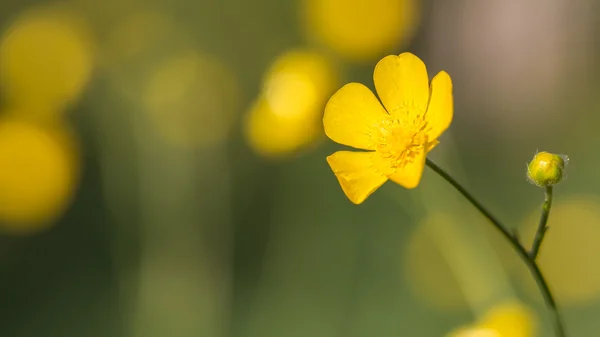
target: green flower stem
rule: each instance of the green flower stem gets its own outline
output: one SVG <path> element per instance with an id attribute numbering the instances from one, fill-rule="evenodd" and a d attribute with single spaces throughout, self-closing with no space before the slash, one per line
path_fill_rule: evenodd
<path id="1" fill-rule="evenodd" d="M 468 200 L 474 207 L 494 225 L 508 241 L 510 243 L 531 272 L 538 286 L 547 305 L 552 313 L 556 331 L 558 337 L 565 337 L 566 335 L 563 325 L 562 319 L 558 311 L 558 308 L 551 291 L 539 267 L 526 248 L 522 245 L 514 234 L 495 217 L 461 185 L 451 176 L 427 157 L 426 165 L 443 178 Z"/>
<path id="2" fill-rule="evenodd" d="M 531 251 L 530 252 L 530 259 L 535 260 L 539 254 L 540 248 L 545 235 L 548 229 L 547 224 L 548 219 L 552 203 L 553 195 L 553 186 L 547 186 L 545 192 L 545 198 L 539 223 L 535 236 Z"/>

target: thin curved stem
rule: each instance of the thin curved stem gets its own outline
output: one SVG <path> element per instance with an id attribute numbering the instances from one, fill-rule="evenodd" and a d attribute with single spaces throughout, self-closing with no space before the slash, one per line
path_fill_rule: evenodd
<path id="1" fill-rule="evenodd" d="M 547 186 L 545 192 L 545 200 L 543 205 L 539 223 L 535 236 L 531 250 L 529 254 L 531 259 L 535 260 L 539 254 L 539 251 L 545 235 L 548 229 L 547 224 L 548 219 L 552 203 L 553 195 L 553 186 Z"/>
<path id="2" fill-rule="evenodd" d="M 566 335 L 561 317 L 558 311 L 558 307 L 550 289 L 539 267 L 525 247 L 521 244 L 516 236 L 494 216 L 485 207 L 451 176 L 427 157 L 426 165 L 443 178 L 468 200 L 475 208 L 493 224 L 509 242 L 529 269 L 536 282 L 547 305 L 552 313 L 555 326 L 556 333 L 558 337 L 565 337 Z"/>

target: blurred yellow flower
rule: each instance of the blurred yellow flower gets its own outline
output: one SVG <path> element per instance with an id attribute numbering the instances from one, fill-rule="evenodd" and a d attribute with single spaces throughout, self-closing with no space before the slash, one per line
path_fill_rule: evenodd
<path id="1" fill-rule="evenodd" d="M 196 45 L 186 29 L 181 26 L 181 22 L 169 16 L 165 11 L 149 8 L 137 9 L 134 14 L 126 16 L 114 24 L 108 33 L 100 51 L 101 55 L 100 65 L 107 70 L 109 78 L 124 95 L 135 100 L 139 99 L 141 89 L 146 82 L 148 73 L 154 70 L 154 68 L 166 58 L 174 54 L 194 49 Z"/>
<path id="2" fill-rule="evenodd" d="M 218 59 L 193 50 L 189 50 L 173 56 L 158 66 L 149 77 L 145 85 L 142 101 L 153 125 L 163 139 L 178 146 L 194 148 L 205 148 L 218 144 L 227 139 L 229 132 L 235 121 L 235 114 L 239 96 L 239 87 L 235 76 L 226 65 Z"/>
<path id="3" fill-rule="evenodd" d="M 462 329 L 451 334 L 447 337 L 502 337 L 497 331 L 489 329 L 481 328 L 468 328 L 466 329 Z"/>
<path id="4" fill-rule="evenodd" d="M 402 263 L 403 273 L 412 296 L 424 304 L 439 309 L 451 311 L 463 310 L 470 307 L 474 310 L 485 310 L 490 303 L 500 298 L 510 297 L 513 293 L 508 281 L 508 275 L 504 271 L 504 261 L 497 260 L 493 250 L 498 247 L 498 242 L 486 240 L 486 229 L 495 230 L 491 227 L 484 227 L 482 232 L 472 230 L 473 219 L 459 208 L 450 211 L 430 210 L 421 218 L 408 237 L 406 242 L 398 245 L 402 248 Z"/>
<path id="5" fill-rule="evenodd" d="M 419 22 L 420 0 L 303 0 L 301 12 L 303 16 L 302 20 L 307 36 L 318 43 L 326 45 L 337 53 L 351 60 L 360 61 L 380 57 L 403 45 L 411 39 Z"/>
<path id="6" fill-rule="evenodd" d="M 535 335 L 537 327 L 536 324 L 537 324 L 535 314 L 528 308 L 522 304 L 516 301 L 501 304 L 494 307 L 482 318 L 478 324 L 478 327 L 493 330 L 498 332 L 499 336 L 506 337 L 530 337 Z"/>
<path id="7" fill-rule="evenodd" d="M 537 335 L 537 319 L 534 313 L 527 307 L 516 301 L 512 301 L 499 304 L 494 307 L 472 326 L 462 328 L 448 335 L 448 337 L 532 337 Z"/>
<path id="8" fill-rule="evenodd" d="M 134 65 L 143 64 L 144 56 L 149 57 L 148 53 L 160 48 L 165 48 L 164 42 L 167 38 L 165 35 L 175 34 L 175 38 L 179 38 L 182 33 L 180 27 L 176 24 L 163 12 L 147 9 L 137 11 L 119 20 L 113 25 L 108 33 L 100 51 L 101 55 L 100 66 L 105 67 L 114 72 L 122 72 Z"/>
<path id="9" fill-rule="evenodd" d="M 145 8 L 143 0 L 106 0 L 102 1 L 88 0 L 68 0 L 67 3 L 71 6 L 82 12 L 93 26 L 103 29 L 114 24 L 117 19 L 130 15 L 134 12 L 138 12 L 142 9 Z"/>
<path id="10" fill-rule="evenodd" d="M 2 118 L 0 122 L 0 230 L 16 233 L 30 233 L 45 229 L 63 212 L 71 201 L 78 175 L 78 151 L 74 136 L 65 125 L 50 125 L 44 126 L 32 124 L 15 119 Z"/>
<path id="11" fill-rule="evenodd" d="M 374 94 L 364 85 L 357 83 L 348 83 L 333 95 L 326 106 L 323 122 L 327 136 L 337 143 L 369 151 L 361 152 L 339 151 L 328 157 L 327 160 L 347 197 L 355 204 L 360 204 L 379 187 L 389 179 L 406 188 L 414 188 L 419 184 L 424 166 L 427 153 L 438 144 L 437 138 L 450 126 L 453 115 L 452 81 L 449 75 L 442 70 L 432 79 L 430 88 L 426 66 L 418 57 L 409 53 L 403 53 L 398 56 L 392 55 L 383 58 L 376 66 L 374 72 L 375 87 L 384 107 L 379 102 Z"/>
<path id="12" fill-rule="evenodd" d="M 450 230 L 461 224 L 460 219 L 450 214 L 436 212 L 423 217 L 411 233 L 406 244 L 399 245 L 403 250 L 403 274 L 406 278 L 407 284 L 412 295 L 421 302 L 434 307 L 452 311 L 460 310 L 468 307 L 467 299 L 456 273 L 451 263 L 448 252 L 443 250 L 442 246 L 435 243 L 436 238 L 431 228 L 444 228 Z M 474 289 L 478 298 L 482 301 L 489 300 L 487 296 L 480 296 L 484 293 L 478 289 Z M 459 246 L 459 242 L 455 242 L 455 236 L 444 235 L 446 241 Z M 488 285 L 484 281 L 482 285 Z"/>
<path id="13" fill-rule="evenodd" d="M 294 153 L 314 143 L 322 134 L 323 130 L 321 124 L 322 112 L 327 99 L 335 89 L 337 80 L 336 71 L 332 64 L 322 55 L 306 50 L 293 50 L 280 56 L 265 75 L 262 92 L 247 114 L 244 126 L 246 138 L 254 151 L 264 156 L 275 157 Z"/>
<path id="14" fill-rule="evenodd" d="M 9 104 L 13 106 L 27 106 L 45 107 L 44 111 L 55 113 L 61 111 L 64 106 L 78 97 L 89 79 L 92 69 L 93 55 L 91 37 L 84 22 L 73 12 L 57 7 L 44 7 L 34 9 L 21 14 L 4 33 L 0 42 L 0 88 Z"/>
<path id="15" fill-rule="evenodd" d="M 293 119 L 281 114 L 275 113 L 263 95 L 254 102 L 252 107 L 245 120 L 245 133 L 250 145 L 255 152 L 266 157 L 279 157 L 294 153 L 299 150 L 315 142 L 321 135 L 322 129 L 318 124 L 313 121 L 307 120 L 301 120 L 297 122 Z"/>
<path id="16" fill-rule="evenodd" d="M 553 206 L 547 223 L 549 230 L 544 239 L 538 259 L 540 266 L 546 277 L 559 303 L 564 306 L 587 305 L 598 302 L 600 298 L 600 266 L 595 258 L 600 255 L 600 247 L 597 243 L 600 233 L 600 200 L 595 196 L 580 195 L 556 201 Z M 523 238 L 524 242 L 532 242 L 538 224 L 539 214 L 537 209 L 524 219 Z M 521 274 L 529 290 L 537 295 L 538 290 L 528 271 L 523 268 Z"/>

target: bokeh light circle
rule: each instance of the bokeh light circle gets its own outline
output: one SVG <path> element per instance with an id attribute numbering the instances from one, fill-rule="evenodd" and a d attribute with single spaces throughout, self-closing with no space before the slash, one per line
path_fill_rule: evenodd
<path id="1" fill-rule="evenodd" d="M 515 299 L 510 299 L 497 303 L 488 310 L 473 324 L 459 328 L 446 335 L 448 337 L 531 337 L 537 335 L 538 327 L 538 319 L 534 312 L 519 301 Z"/>
<path id="2" fill-rule="evenodd" d="M 493 330 L 498 332 L 499 336 L 522 337 L 528 337 L 535 336 L 537 331 L 537 317 L 533 311 L 518 301 L 515 300 L 497 304 L 490 309 L 477 325 L 479 327 Z"/>
<path id="3" fill-rule="evenodd" d="M 0 89 L 5 100 L 14 106 L 32 106 L 52 108 L 46 111 L 60 112 L 63 107 L 77 98 L 82 92 L 92 73 L 94 52 L 92 38 L 84 21 L 77 14 L 61 7 L 41 7 L 26 11 L 17 17 L 4 33 L 0 42 Z"/>
<path id="4" fill-rule="evenodd" d="M 468 308 L 468 303 L 444 253 L 436 243 L 434 236 L 430 234 L 431 228 L 437 226 L 446 226 L 450 223 L 454 224 L 455 220 L 451 217 L 441 213 L 434 213 L 424 217 L 415 228 L 410 236 L 403 255 L 403 264 L 405 276 L 412 294 L 419 300 L 433 307 L 447 310 L 451 310 Z"/>
<path id="5" fill-rule="evenodd" d="M 187 31 L 174 19 L 162 12 L 152 8 L 141 10 L 116 22 L 109 32 L 101 50 L 100 66 L 106 71 L 110 82 L 120 95 L 137 103 L 144 94 L 148 78 L 158 67 L 175 54 L 193 49 L 194 44 L 191 40 Z"/>
<path id="6" fill-rule="evenodd" d="M 361 61 L 381 57 L 387 54 L 396 54 L 399 47 L 409 41 L 412 37 L 420 20 L 420 0 L 303 0 L 301 12 L 306 34 L 311 39 L 330 48 L 340 55 L 354 61 Z"/>
<path id="7" fill-rule="evenodd" d="M 252 149 L 256 152 L 267 157 L 275 157 L 288 155 L 312 145 L 323 135 L 322 116 L 326 102 L 335 89 L 338 79 L 337 70 L 329 60 L 321 54 L 306 50 L 291 50 L 279 56 L 264 76 L 262 91 L 249 110 L 244 125 L 246 138 Z"/>
<path id="8" fill-rule="evenodd" d="M 66 125 L 57 124 L 49 125 L 38 125 L 12 118 L 3 117 L 0 121 L 0 230 L 12 233 L 33 233 L 48 228 L 57 218 L 61 216 L 72 200 L 79 174 L 78 147 L 75 136 Z"/>
<path id="9" fill-rule="evenodd" d="M 234 122 L 240 91 L 237 79 L 227 66 L 215 58 L 191 50 L 174 56 L 168 59 L 157 67 L 150 75 L 146 85 L 142 99 L 145 108 L 154 126 L 165 139 L 173 143 L 186 147 L 206 147 L 215 145 L 227 139 Z"/>
<path id="10" fill-rule="evenodd" d="M 582 305 L 600 301 L 600 267 L 595 258 L 600 255 L 600 247 L 597 243 L 597 239 L 600 238 L 600 201 L 597 197 L 581 195 L 566 199 L 558 194 L 550 213 L 548 224 L 549 229 L 545 236 L 538 258 L 539 264 L 557 299 L 563 305 Z M 535 231 L 537 227 L 540 214 L 540 210 L 534 210 L 523 223 L 523 234 L 524 242 L 532 242 Z M 521 269 L 522 277 L 527 279 L 528 290 L 537 295 L 537 289 L 527 270 Z"/>

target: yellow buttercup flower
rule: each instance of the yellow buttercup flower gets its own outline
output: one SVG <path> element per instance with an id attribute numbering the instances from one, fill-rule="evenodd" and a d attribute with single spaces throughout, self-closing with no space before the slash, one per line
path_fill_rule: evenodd
<path id="1" fill-rule="evenodd" d="M 325 132 L 329 138 L 338 143 L 367 151 L 363 152 L 339 151 L 327 157 L 327 161 L 335 174 L 346 196 L 355 204 L 360 204 L 379 187 L 389 179 L 406 188 L 414 188 L 419 184 L 424 166 L 427 153 L 439 143 L 437 139 L 450 125 L 453 115 L 452 81 L 449 75 L 444 71 L 439 72 L 432 80 L 430 85 L 425 64 L 417 57 L 410 53 L 403 53 L 398 56 L 390 55 L 379 61 L 374 70 L 374 79 L 375 87 L 383 106 L 379 102 L 374 94 L 364 85 L 357 83 L 349 83 L 337 91 L 327 103 L 323 120 Z"/>

